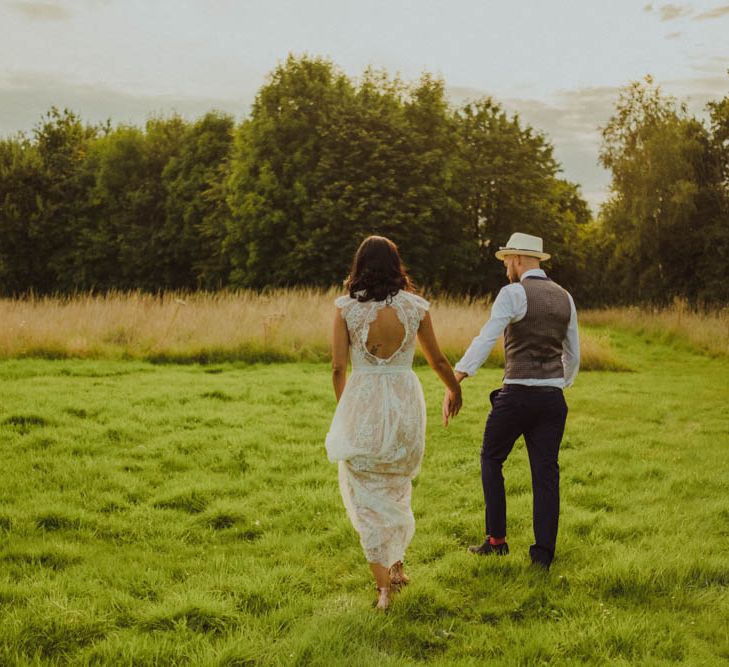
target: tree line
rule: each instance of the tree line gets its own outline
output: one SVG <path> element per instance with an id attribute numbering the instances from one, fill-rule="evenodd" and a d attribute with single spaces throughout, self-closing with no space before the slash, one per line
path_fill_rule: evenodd
<path id="1" fill-rule="evenodd" d="M 549 274 L 573 292 L 581 305 L 635 302 L 666 302 L 678 296 L 702 303 L 729 302 L 726 267 L 729 256 L 729 97 L 711 104 L 709 128 L 647 80 L 625 88 L 617 102 L 615 113 L 604 129 L 600 160 L 613 174 L 611 198 L 594 220 L 576 184 L 562 177 L 549 139 L 488 97 L 455 108 L 448 103 L 443 80 L 426 75 L 412 85 L 370 69 L 354 81 L 324 58 L 291 56 L 267 77 L 247 118 L 238 124 L 231 115 L 213 111 L 192 122 L 175 115 L 151 119 L 143 126 L 90 125 L 68 110 L 51 109 L 32 132 L 0 140 L 0 293 L 12 295 L 139 289 L 145 291 L 335 285 L 345 278 L 353 252 L 364 236 L 375 232 L 395 240 L 417 284 L 429 291 L 476 295 L 496 292 L 504 282 L 503 268 L 492 254 L 516 230 L 541 235 L 552 256 Z"/>

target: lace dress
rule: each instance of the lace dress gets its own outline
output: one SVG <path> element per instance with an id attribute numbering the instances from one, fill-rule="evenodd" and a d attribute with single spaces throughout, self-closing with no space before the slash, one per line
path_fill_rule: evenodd
<path id="1" fill-rule="evenodd" d="M 340 491 L 349 517 L 360 538 L 367 560 L 388 567 L 401 560 L 415 532 L 415 524 L 411 506 L 411 481 L 419 471 L 424 451 L 426 419 L 425 403 L 420 383 L 412 368 L 417 331 L 429 305 L 425 299 L 402 290 L 384 302 L 360 302 L 348 296 L 338 298 L 335 303 L 346 323 L 349 333 L 352 371 L 336 409 L 326 440 L 326 449 L 330 462 L 338 461 Z M 379 359 L 366 349 L 369 327 L 386 305 L 394 309 L 406 333 L 398 350 L 387 359 Z"/>

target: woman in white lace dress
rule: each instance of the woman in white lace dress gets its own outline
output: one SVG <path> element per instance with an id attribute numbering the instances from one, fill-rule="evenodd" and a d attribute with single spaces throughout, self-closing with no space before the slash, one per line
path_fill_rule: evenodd
<path id="1" fill-rule="evenodd" d="M 361 544 L 377 584 L 379 610 L 388 608 L 391 591 L 409 581 L 403 570 L 404 553 L 414 534 L 415 524 L 411 506 L 411 481 L 418 474 L 424 451 L 426 419 L 424 398 L 420 382 L 411 367 L 417 338 L 429 363 L 449 390 L 443 409 L 444 423 L 461 408 L 460 387 L 447 360 L 439 349 L 428 311 L 429 303 L 412 292 L 412 285 L 403 267 L 395 244 L 383 237 L 371 236 L 362 243 L 356 253 L 346 286 L 350 294 L 337 299 L 333 339 L 333 383 L 338 404 L 325 442 L 329 460 L 338 462 L 340 490 L 350 520 L 359 534 Z M 347 382 L 347 356 L 351 357 L 352 375 Z"/>

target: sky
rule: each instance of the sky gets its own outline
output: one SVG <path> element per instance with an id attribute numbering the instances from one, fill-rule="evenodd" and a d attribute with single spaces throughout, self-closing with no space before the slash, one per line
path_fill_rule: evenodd
<path id="1" fill-rule="evenodd" d="M 152 115 L 176 112 L 193 119 L 214 108 L 244 119 L 256 94 L 270 72 L 291 53 L 325 56 L 354 78 L 370 65 L 412 82 L 426 72 L 442 76 L 453 104 L 489 96 L 548 136 L 567 179 L 580 184 L 583 195 L 595 210 L 607 195 L 610 175 L 597 164 L 601 127 L 610 118 L 620 88 L 649 74 L 670 94 L 687 103 L 691 112 L 701 115 L 707 101 L 729 95 L 729 3 L 700 1 L 678 4 L 625 0 L 345 0 L 0 0 L 0 137 L 31 130 L 52 105 L 73 110 L 86 121 L 141 124 Z"/>

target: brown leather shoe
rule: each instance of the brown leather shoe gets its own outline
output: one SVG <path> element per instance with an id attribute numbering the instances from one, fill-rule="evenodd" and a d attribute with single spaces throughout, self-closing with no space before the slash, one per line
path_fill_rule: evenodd
<path id="1" fill-rule="evenodd" d="M 481 545 L 473 545 L 468 547 L 469 552 L 481 555 L 507 555 L 509 552 L 509 548 L 507 543 L 492 545 L 488 539 Z"/>

